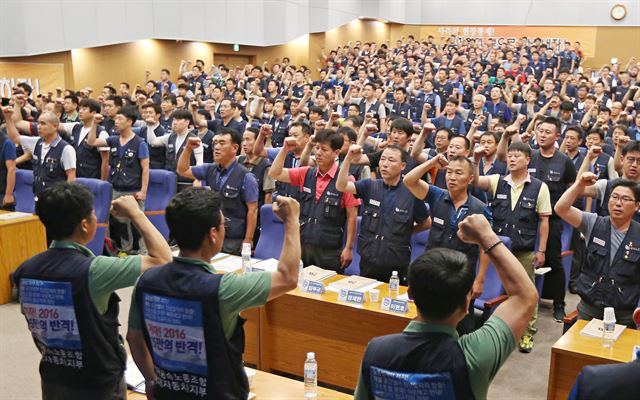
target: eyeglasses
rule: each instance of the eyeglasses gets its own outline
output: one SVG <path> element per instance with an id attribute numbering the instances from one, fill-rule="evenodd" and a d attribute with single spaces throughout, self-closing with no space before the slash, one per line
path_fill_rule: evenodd
<path id="1" fill-rule="evenodd" d="M 632 157 L 625 157 L 625 160 L 631 164 L 635 164 L 640 165 L 640 158 Z"/>
<path id="2" fill-rule="evenodd" d="M 609 201 L 613 201 L 614 203 L 618 203 L 616 202 L 621 201 L 624 205 L 625 203 L 627 204 L 636 202 L 636 200 L 635 199 L 628 196 L 620 196 L 617 194 L 611 194 Z"/>

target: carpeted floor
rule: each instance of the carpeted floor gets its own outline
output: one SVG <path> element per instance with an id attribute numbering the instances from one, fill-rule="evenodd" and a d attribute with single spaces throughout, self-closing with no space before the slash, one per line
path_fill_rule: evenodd
<path id="1" fill-rule="evenodd" d="M 521 354 L 516 350 L 507 361 L 493 382 L 489 392 L 489 399 L 514 399 L 525 400 L 546 398 L 551 345 L 561 336 L 562 324 L 552 321 L 552 311 L 550 303 L 543 302 L 539 309 L 538 329 L 533 352 L 529 354 Z M 0 359 L 3 365 L 0 375 L 0 400 L 34 400 L 40 398 L 38 366 L 39 356 L 27 330 L 24 318 L 20 313 L 18 303 L 13 303 L 0 306 Z M 122 335 L 126 333 L 127 321 L 131 290 L 127 289 L 118 292 L 122 299 L 120 317 Z M 574 310 L 577 303 L 577 296 L 567 295 L 567 311 Z"/>

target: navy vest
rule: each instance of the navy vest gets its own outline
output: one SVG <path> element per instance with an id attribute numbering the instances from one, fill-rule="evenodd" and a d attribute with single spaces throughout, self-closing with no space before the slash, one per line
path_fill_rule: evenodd
<path id="1" fill-rule="evenodd" d="M 58 182 L 66 181 L 67 176 L 61 161 L 64 148 L 70 144 L 61 139 L 55 147 L 51 146 L 46 155 L 42 156 L 42 148 L 45 140 L 41 139 L 36 143 L 32 162 L 34 174 L 33 192 L 37 196 L 47 187 Z"/>
<path id="2" fill-rule="evenodd" d="M 166 162 L 165 148 L 161 146 L 153 146 L 149 145 L 149 161 L 150 169 L 164 169 Z M 158 137 L 164 136 L 166 132 L 162 125 L 158 125 L 154 131 L 155 136 Z M 143 126 L 140 130 L 139 135 L 144 141 L 148 143 L 147 126 Z"/>
<path id="3" fill-rule="evenodd" d="M 106 314 L 100 314 L 91 299 L 88 280 L 90 265 L 93 258 L 82 253 L 75 249 L 59 248 L 52 248 L 24 262 L 15 272 L 14 280 L 19 290 L 21 307 L 36 345 L 42 352 L 40 367 L 41 378 L 45 382 L 80 387 L 115 386 L 125 370 L 126 355 L 118 331 L 119 298 L 116 293 L 111 293 Z"/>
<path id="4" fill-rule="evenodd" d="M 609 217 L 598 217 L 587 245 L 586 255 L 578 282 L 577 291 L 581 298 L 588 303 L 597 307 L 613 307 L 617 310 L 634 310 L 640 298 L 640 223 L 632 221 L 630 226 L 612 264 L 610 263 L 611 241 L 611 225 Z"/>
<path id="5" fill-rule="evenodd" d="M 246 230 L 246 224 L 248 208 L 241 195 L 244 182 L 245 174 L 251 173 L 242 165 L 237 163 L 230 172 L 228 177 L 223 187 L 219 188 L 217 184 L 220 173 L 217 163 L 210 165 L 207 171 L 206 179 L 208 186 L 220 193 L 222 197 L 222 210 L 225 217 L 231 220 L 225 227 L 225 237 L 233 239 L 240 239 L 244 238 Z"/>
<path id="6" fill-rule="evenodd" d="M 377 100 L 373 103 L 369 109 L 367 109 L 367 104 L 366 99 L 362 98 L 359 104 L 360 111 L 360 115 L 363 119 L 367 113 L 373 114 L 373 118 L 377 120 L 378 126 L 379 128 L 380 121 L 379 112 L 380 106 L 380 102 Z"/>
<path id="7" fill-rule="evenodd" d="M 406 276 L 406 271 L 410 262 L 411 252 L 411 236 L 413 225 L 413 211 L 415 198 L 401 181 L 395 189 L 394 205 L 384 205 L 384 196 L 385 186 L 382 179 L 371 180 L 370 190 L 368 194 L 369 200 L 363 207 L 362 218 L 357 248 L 359 254 L 368 263 L 388 269 L 389 274 L 392 270 L 398 270 L 401 276 Z M 386 214 L 382 209 L 391 211 Z"/>
<path id="8" fill-rule="evenodd" d="M 490 205 L 492 210 L 493 220 L 493 230 L 499 235 L 511 238 L 513 251 L 534 250 L 537 234 L 539 218 L 536 210 L 536 206 L 539 193 L 542 186 L 542 182 L 535 178 L 531 178 L 531 182 L 526 182 L 514 209 L 511 209 L 511 186 L 501 177 L 499 177 L 495 196 L 492 200 Z"/>
<path id="9" fill-rule="evenodd" d="M 613 180 L 608 180 L 607 183 L 604 196 L 602 204 L 600 201 L 595 201 L 596 205 L 596 213 L 600 216 L 609 216 L 608 203 L 613 189 L 613 185 L 617 182 L 623 178 L 618 178 Z M 640 212 L 636 212 L 633 217 L 636 222 L 640 222 Z"/>
<path id="10" fill-rule="evenodd" d="M 568 182 L 564 182 L 565 169 L 567 156 L 559 151 L 555 151 L 554 155 L 550 158 L 545 158 L 547 170 L 543 171 L 541 165 L 543 157 L 541 156 L 540 151 L 532 151 L 531 158 L 529 165 L 529 171 L 532 176 L 546 183 L 550 192 L 551 204 L 553 208 L 558 200 L 565 191 Z"/>
<path id="11" fill-rule="evenodd" d="M 109 181 L 115 190 L 125 192 L 136 192 L 141 190 L 142 184 L 142 167 L 138 155 L 140 145 L 144 140 L 135 134 L 124 146 L 124 150 L 122 156 L 119 155 L 120 144 L 119 139 L 110 147 L 110 153 L 109 162 L 111 169 Z"/>
<path id="12" fill-rule="evenodd" d="M 275 116 L 271 117 L 268 123 L 272 126 L 273 130 L 272 138 L 271 139 L 273 147 L 281 147 L 283 143 L 285 138 L 288 137 L 288 133 L 290 120 L 289 116 L 285 115 L 279 122 Z"/>
<path id="13" fill-rule="evenodd" d="M 462 400 L 474 399 L 465 356 L 462 350 L 454 338 L 444 333 L 415 333 L 405 332 L 374 338 L 368 345 L 363 358 L 362 367 L 362 379 L 368 399 L 425 398 L 431 386 L 425 382 L 424 386 L 415 381 L 420 381 L 419 374 L 437 374 L 449 382 L 440 389 L 454 392 L 452 397 L 444 397 Z M 379 369 L 384 370 L 392 374 L 381 374 Z"/>
<path id="14" fill-rule="evenodd" d="M 232 338 L 227 341 L 221 322 L 218 295 L 222 275 L 209 273 L 200 266 L 175 260 L 161 267 L 150 269 L 142 275 L 136 287 L 135 295 L 142 320 L 145 339 L 153 359 L 155 371 L 158 377 L 155 393 L 158 399 L 245 399 L 249 393 L 248 381 L 243 369 L 242 357 L 244 342 L 243 320 L 239 320 Z"/>
<path id="15" fill-rule="evenodd" d="M 460 240 L 457 235 L 457 227 L 452 227 L 450 222 L 452 218 L 453 203 L 448 192 L 446 192 L 439 203 L 431 210 L 432 224 L 426 249 L 427 250 L 440 247 L 457 250 L 467 255 L 467 258 L 471 266 L 475 269 L 479 254 L 479 250 L 478 246 L 465 243 Z M 484 215 L 484 211 L 486 206 L 484 203 L 473 196 L 469 195 L 468 205 L 469 205 L 466 215 L 479 214 Z"/>
<path id="16" fill-rule="evenodd" d="M 176 172 L 178 160 L 182 153 L 186 144 L 190 137 L 199 137 L 192 132 L 188 132 L 185 138 L 180 147 L 181 148 L 176 148 L 177 135 L 174 131 L 169 138 L 167 143 L 165 157 L 166 161 L 165 165 L 165 169 L 169 171 Z M 193 180 L 178 175 L 178 182 L 186 182 L 190 183 Z M 190 160 L 190 166 L 196 166 L 196 161 L 194 153 L 192 152 Z"/>
<path id="17" fill-rule="evenodd" d="M 482 111 L 480 115 L 475 114 L 471 109 L 468 114 L 467 118 L 465 121 L 465 127 L 467 132 L 471 129 L 471 125 L 473 121 L 481 115 L 484 115 L 485 119 L 478 129 L 478 131 L 483 131 L 483 132 L 488 130 L 488 123 L 491 119 L 491 115 L 487 112 Z"/>
<path id="18" fill-rule="evenodd" d="M 630 363 L 618 364 L 592 365 L 583 367 L 581 382 L 577 392 L 577 399 L 604 400 L 614 399 L 619 400 L 637 400 L 639 395 L 638 382 L 640 382 L 640 357 Z"/>
<path id="19" fill-rule="evenodd" d="M 293 186 L 285 182 L 275 181 L 275 194 L 279 196 L 285 196 L 293 198 L 299 201 L 300 197 L 300 193 L 298 187 Z M 290 152 L 286 156 L 284 162 L 284 168 L 294 168 L 294 160 L 296 160 L 294 153 Z"/>
<path id="20" fill-rule="evenodd" d="M 410 120 L 411 120 L 411 107 L 407 102 L 401 103 L 397 103 L 393 102 L 391 110 L 391 114 L 394 114 L 398 116 L 406 118 Z"/>
<path id="21" fill-rule="evenodd" d="M 611 156 L 603 152 L 596 158 L 595 162 L 592 167 L 593 169 L 593 173 L 596 175 L 597 179 L 608 179 L 609 175 L 608 172 L 608 163 L 611 157 Z"/>
<path id="22" fill-rule="evenodd" d="M 337 171 L 334 177 L 328 184 L 318 202 L 316 202 L 316 175 L 317 167 L 307 169 L 302 190 L 300 193 L 301 223 L 301 243 L 304 245 L 310 245 L 335 249 L 336 248 L 342 248 L 343 244 L 344 227 L 346 222 L 346 211 L 342 206 L 343 193 L 339 192 L 336 188 Z"/>
<path id="23" fill-rule="evenodd" d="M 96 147 L 88 145 L 87 140 L 88 134 L 83 138 L 82 142 L 79 142 L 81 131 L 84 126 L 80 123 L 73 126 L 69 142 L 74 148 L 76 152 L 77 167 L 76 168 L 76 176 L 81 177 L 97 179 L 101 179 L 101 172 L 102 160 L 100 153 Z M 105 129 L 99 125 L 96 128 L 96 137 Z"/>
<path id="24" fill-rule="evenodd" d="M 271 166 L 271 162 L 268 159 L 262 158 L 260 162 L 256 165 L 251 164 L 251 168 L 244 166 L 249 171 L 255 175 L 258 186 L 259 193 L 258 204 L 258 211 L 264 203 L 265 196 L 264 187 L 264 178 L 266 170 Z M 238 156 L 238 164 L 245 165 L 246 156 Z"/>

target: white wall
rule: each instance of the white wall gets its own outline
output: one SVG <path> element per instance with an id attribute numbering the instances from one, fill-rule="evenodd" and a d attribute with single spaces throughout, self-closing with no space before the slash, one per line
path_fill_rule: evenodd
<path id="1" fill-rule="evenodd" d="M 153 38 L 190 40 L 263 46 L 286 43 L 307 33 L 329 30 L 361 16 L 408 24 L 501 25 L 620 26 L 640 26 L 640 0 L 181 0 L 0 0 L 0 56 L 32 55 Z M 627 17 L 620 23 L 610 18 L 610 7 L 617 3 L 625 4 L 628 10 Z"/>

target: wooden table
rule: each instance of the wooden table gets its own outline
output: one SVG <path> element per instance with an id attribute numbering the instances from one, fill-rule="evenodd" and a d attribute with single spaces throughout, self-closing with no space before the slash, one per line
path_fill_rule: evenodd
<path id="1" fill-rule="evenodd" d="M 254 383 L 251 391 L 256 394 L 256 400 L 262 400 L 266 399 L 277 400 L 298 400 L 304 398 L 304 384 L 301 382 L 260 371 L 256 371 Z M 318 387 L 317 392 L 317 399 L 322 400 L 329 400 L 352 399 L 352 396 L 325 388 Z M 129 390 L 128 399 L 133 400 L 146 400 L 146 396 Z"/>
<path id="2" fill-rule="evenodd" d="M 566 399 L 578 375 L 584 366 L 589 365 L 622 363 L 631 361 L 633 346 L 640 344 L 640 331 L 627 328 L 610 349 L 604 348 L 601 339 L 582 336 L 580 332 L 588 321 L 579 320 L 553 345 L 552 349 L 550 365 L 548 391 L 548 399 Z"/>
<path id="3" fill-rule="evenodd" d="M 415 305 L 411 302 L 409 313 L 401 314 L 380 310 L 380 303 L 366 303 L 362 306 L 339 302 L 337 293 L 328 291 L 321 295 L 311 294 L 296 289 L 269 302 L 262 309 L 259 322 L 260 340 L 260 362 L 257 367 L 264 371 L 283 372 L 299 376 L 303 376 L 303 366 L 307 352 L 315 352 L 318 363 L 318 379 L 322 382 L 354 390 L 357 383 L 361 361 L 367 344 L 372 338 L 383 335 L 402 332 L 406 326 L 416 315 Z M 388 295 L 388 283 L 378 286 L 381 299 Z M 345 277 L 340 275 L 328 279 L 322 282 L 326 285 Z M 401 287 L 401 293 L 406 293 L 406 287 Z M 251 333 L 245 331 L 248 338 Z"/>
<path id="4" fill-rule="evenodd" d="M 0 221 L 0 304 L 8 303 L 11 299 L 11 285 L 9 276 L 22 262 L 39 253 L 46 250 L 46 234 L 45 229 L 38 217 L 33 214 L 27 217 L 4 221 Z M 0 210 L 0 214 L 5 214 L 9 212 Z"/>

